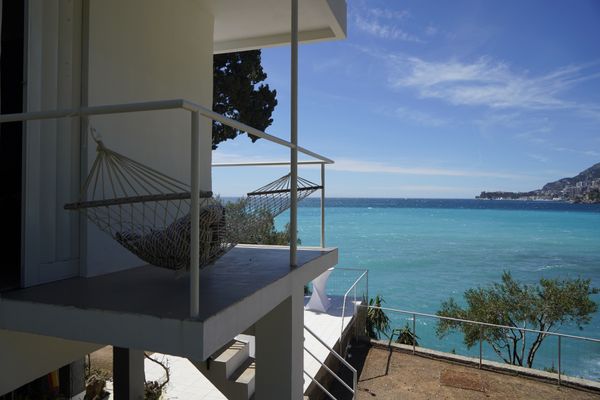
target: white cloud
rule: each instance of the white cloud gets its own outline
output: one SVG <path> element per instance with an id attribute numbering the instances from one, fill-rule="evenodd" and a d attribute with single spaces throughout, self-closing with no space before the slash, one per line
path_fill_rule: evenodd
<path id="1" fill-rule="evenodd" d="M 438 28 L 431 24 L 430 24 L 426 27 L 425 32 L 427 36 L 435 36 L 438 32 Z"/>
<path id="2" fill-rule="evenodd" d="M 379 162 L 361 160 L 353 159 L 332 157 L 336 163 L 327 166 L 327 171 L 366 173 L 426 176 L 451 177 L 481 177 L 518 180 L 523 179 L 530 179 L 531 176 L 500 172 L 476 170 L 456 169 L 449 169 L 436 167 L 410 166 L 402 166 Z M 268 159 L 261 157 L 250 157 L 241 155 L 222 152 L 213 152 L 213 163 L 235 163 L 289 162 L 289 159 Z M 305 165 L 301 168 L 312 169 L 320 168 L 316 165 Z M 273 168 L 281 168 L 274 165 Z"/>
<path id="3" fill-rule="evenodd" d="M 395 10 L 379 8 L 371 8 L 367 10 L 368 14 L 374 17 L 379 18 L 387 19 L 400 20 L 404 19 L 410 16 L 410 13 L 406 10 Z"/>
<path id="4" fill-rule="evenodd" d="M 570 108 L 577 108 L 581 106 L 564 99 L 562 94 L 576 84 L 600 76 L 600 71 L 588 71 L 590 66 L 564 66 L 541 76 L 532 76 L 525 72 L 519 73 L 514 71 L 505 63 L 495 61 L 488 57 L 483 57 L 470 64 L 458 61 L 434 62 L 426 61 L 420 58 L 391 55 L 380 55 L 388 60 L 392 67 L 389 79 L 392 86 L 412 88 L 416 90 L 420 97 L 441 99 L 455 105 L 479 105 L 497 108 L 547 109 Z"/>
<path id="5" fill-rule="evenodd" d="M 355 12 L 354 17 L 354 22 L 356 27 L 360 30 L 374 36 L 384 39 L 402 40 L 403 41 L 419 43 L 423 41 L 416 36 L 408 33 L 407 33 L 397 25 L 383 22 L 378 18 L 367 15 L 361 15 Z"/>
<path id="6" fill-rule="evenodd" d="M 395 111 L 395 115 L 401 119 L 410 121 L 420 125 L 438 127 L 446 125 L 448 123 L 445 119 L 437 117 L 429 113 L 403 107 L 398 107 Z"/>
<path id="7" fill-rule="evenodd" d="M 582 150 L 574 149 L 560 146 L 556 146 L 552 149 L 558 152 L 566 152 L 595 158 L 600 157 L 600 152 L 593 150 Z"/>
<path id="8" fill-rule="evenodd" d="M 347 172 L 374 173 L 380 173 L 404 175 L 441 176 L 468 177 L 482 177 L 506 179 L 528 179 L 532 178 L 529 176 L 498 172 L 475 170 L 451 169 L 431 167 L 410 167 L 400 166 L 377 162 L 348 159 L 336 159 L 335 164 L 328 166 L 328 170 L 342 171 Z"/>
<path id="9" fill-rule="evenodd" d="M 395 10 L 387 8 L 375 8 L 369 7 L 369 4 L 365 2 L 359 2 L 354 4 L 350 12 L 350 20 L 354 23 L 354 27 L 372 36 L 384 39 L 395 40 L 400 40 L 408 42 L 423 42 L 420 38 L 415 35 L 409 33 L 400 27 L 400 22 L 408 18 L 411 14 L 406 10 Z"/>
<path id="10" fill-rule="evenodd" d="M 539 162 L 546 163 L 550 160 L 546 157 L 538 154 L 527 154 L 527 156 L 534 160 L 538 161 Z"/>

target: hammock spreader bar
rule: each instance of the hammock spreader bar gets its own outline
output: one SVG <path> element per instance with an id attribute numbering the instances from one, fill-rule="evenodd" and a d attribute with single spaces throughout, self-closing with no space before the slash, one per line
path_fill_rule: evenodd
<path id="1" fill-rule="evenodd" d="M 190 268 L 190 214 L 191 210 L 190 187 L 184 183 L 109 149 L 93 135 L 97 145 L 97 156 L 82 189 L 79 202 L 64 205 L 66 210 L 80 210 L 96 225 L 124 247 L 143 260 L 154 265 L 174 270 Z M 237 221 L 235 215 L 225 215 L 225 207 L 207 191 L 200 192 L 200 215 L 198 223 L 200 227 L 200 267 L 211 264 L 245 238 L 251 237 L 264 224 L 290 207 L 291 201 L 291 176 L 289 174 L 248 194 L 244 203 L 243 216 Z M 298 200 L 300 201 L 322 187 L 298 176 Z"/>

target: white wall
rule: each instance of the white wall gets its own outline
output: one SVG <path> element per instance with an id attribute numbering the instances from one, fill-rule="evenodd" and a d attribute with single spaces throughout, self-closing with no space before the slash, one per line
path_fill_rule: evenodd
<path id="1" fill-rule="evenodd" d="M 91 0 L 89 10 L 88 104 L 94 105 L 180 98 L 191 100 L 207 107 L 212 107 L 212 50 L 213 16 L 200 0 L 165 1 L 161 0 Z M 190 113 L 183 111 L 161 111 L 150 113 L 92 117 L 89 123 L 100 132 L 106 146 L 175 178 L 189 182 L 190 139 Z M 90 223 L 88 227 L 87 266 L 84 275 L 91 276 L 143 264 Z M 210 173 L 211 155 L 210 120 L 201 118 L 201 189 L 211 190 L 211 177 Z M 90 166 L 95 156 L 95 144 L 90 142 L 88 154 Z"/>
<path id="2" fill-rule="evenodd" d="M 7 393 L 29 382 L 72 362 L 101 347 L 95 344 L 65 340 L 30 334 L 10 331 L 0 330 L 0 370 L 0 395 Z"/>
<path id="3" fill-rule="evenodd" d="M 81 104 L 94 105 L 180 98 L 188 99 L 210 108 L 212 103 L 213 16 L 204 0 L 162 1 L 158 0 L 30 0 L 28 14 L 28 30 L 27 111 L 76 107 Z M 140 260 L 131 255 L 93 225 L 84 222 L 80 229 L 78 213 L 62 209 L 64 205 L 79 197 L 81 169 L 86 175 L 95 156 L 95 146 L 92 142 L 81 155 L 80 149 L 88 139 L 87 131 L 82 132 L 79 118 L 28 122 L 25 149 L 24 285 L 28 286 L 78 275 L 92 276 L 142 264 Z M 92 117 L 89 122 L 100 131 L 107 146 L 173 177 L 189 183 L 190 135 L 190 114 L 184 111 L 163 111 L 147 113 Z M 211 153 L 210 120 L 201 118 L 201 189 L 211 190 Z"/>
<path id="4" fill-rule="evenodd" d="M 26 124 L 24 184 L 24 240 L 23 259 L 24 269 L 23 284 L 28 286 L 77 275 L 79 271 L 79 245 L 78 214 L 63 211 L 63 205 L 74 200 L 79 192 L 79 118 L 30 122 Z M 27 111 L 34 111 L 78 107 L 80 99 L 81 0 L 30 0 L 28 7 L 28 26 L 26 106 Z"/>

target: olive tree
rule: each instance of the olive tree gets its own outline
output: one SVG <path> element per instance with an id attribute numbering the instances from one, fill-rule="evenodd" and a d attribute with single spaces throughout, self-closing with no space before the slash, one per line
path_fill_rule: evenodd
<path id="1" fill-rule="evenodd" d="M 536 353 L 549 332 L 556 332 L 563 324 L 573 324 L 580 329 L 590 322 L 593 313 L 597 311 L 597 305 L 589 296 L 598 293 L 598 289 L 592 288 L 590 279 L 540 279 L 539 284 L 529 285 L 516 281 L 509 272 L 504 272 L 501 281 L 485 288 L 472 288 L 464 292 L 465 306 L 461 305 L 452 298 L 443 302 L 437 315 L 447 317 L 478 321 L 493 324 L 508 326 L 509 328 L 482 327 L 478 325 L 449 320 L 440 320 L 437 326 L 437 334 L 440 339 L 452 331 L 463 332 L 465 345 L 470 348 L 479 342 L 480 337 L 492 347 L 496 354 L 509 364 L 532 367 Z M 525 340 L 524 328 L 539 330 L 530 340 L 532 334 Z"/>

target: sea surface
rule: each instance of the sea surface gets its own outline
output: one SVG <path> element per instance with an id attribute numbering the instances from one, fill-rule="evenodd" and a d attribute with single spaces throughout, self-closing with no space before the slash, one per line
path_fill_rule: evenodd
<path id="1" fill-rule="evenodd" d="M 451 297 L 462 303 L 462 293 L 469 288 L 487 286 L 500 280 L 503 271 L 510 271 L 515 279 L 534 285 L 541 278 L 590 278 L 594 287 L 600 287 L 600 205 L 587 205 L 550 202 L 419 199 L 331 199 L 326 200 L 326 245 L 339 247 L 339 267 L 345 267 L 369 269 L 369 296 L 382 295 L 388 307 L 434 314 L 440 308 L 441 302 Z M 561 339 L 561 369 L 566 374 L 600 381 L 600 344 L 570 339 Z M 478 355 L 479 345 L 467 349 L 460 334 L 453 334 L 440 341 L 435 334 L 436 320 L 417 317 L 416 328 L 420 346 L 474 356 Z M 320 242 L 320 199 L 309 198 L 300 204 L 298 213 L 299 237 L 303 245 L 318 246 Z M 558 368 L 556 337 L 547 337 L 536 357 L 535 368 Z M 595 313 L 591 322 L 580 330 L 575 326 L 567 324 L 560 328 L 561 333 L 600 338 L 600 313 Z M 393 327 L 401 327 L 408 323 L 412 326 L 412 316 L 388 312 Z M 487 359 L 500 360 L 488 345 L 484 345 L 484 355 Z M 282 229 L 290 215 L 283 214 L 277 218 L 277 226 Z M 600 294 L 592 297 L 600 306 Z M 530 333 L 525 340 L 530 343 L 534 339 Z"/>

